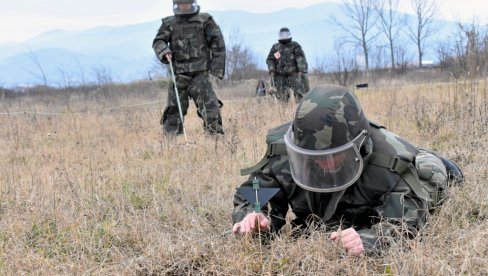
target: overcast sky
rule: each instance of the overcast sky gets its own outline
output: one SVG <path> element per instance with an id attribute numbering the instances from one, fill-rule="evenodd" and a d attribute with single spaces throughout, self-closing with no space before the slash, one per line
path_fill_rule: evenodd
<path id="1" fill-rule="evenodd" d="M 145 22 L 161 18 L 172 14 L 172 4 L 170 0 L 66 0 L 0 0 L 0 43 L 10 41 L 22 41 L 49 30 L 56 29 L 71 31 L 77 31 L 99 26 L 119 26 Z M 203 11 L 222 10 L 242 10 L 252 12 L 267 12 L 287 8 L 302 8 L 313 4 L 327 2 L 340 2 L 340 0 L 228 0 L 200 0 L 199 3 Z M 470 21 L 475 15 L 483 22 L 487 22 L 488 0 L 439 0 L 441 17 L 452 20 L 460 19 Z M 411 11 L 410 0 L 400 0 L 401 10 L 407 12 Z"/>

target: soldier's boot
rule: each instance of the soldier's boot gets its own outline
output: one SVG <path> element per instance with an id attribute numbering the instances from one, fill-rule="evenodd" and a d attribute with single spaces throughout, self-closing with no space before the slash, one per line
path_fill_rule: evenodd
<path id="1" fill-rule="evenodd" d="M 166 114 L 169 112 L 165 111 L 162 117 L 160 122 L 162 126 L 164 135 L 179 135 L 183 134 L 183 126 L 181 121 L 179 117 L 178 116 L 170 115 Z"/>
<path id="2" fill-rule="evenodd" d="M 464 184 L 464 175 L 463 173 L 457 164 L 450 160 L 441 156 L 438 156 L 442 161 L 446 168 L 446 169 L 448 176 L 449 182 L 455 185 L 460 185 Z"/>
<path id="3" fill-rule="evenodd" d="M 206 132 L 211 135 L 221 134 L 224 135 L 225 133 L 223 127 L 219 125 L 215 125 L 206 128 Z"/>
<path id="4" fill-rule="evenodd" d="M 220 134 L 224 134 L 224 130 L 222 125 L 222 121 L 221 117 L 219 113 L 215 113 L 217 114 L 207 114 L 207 118 L 204 122 L 204 128 L 206 132 L 207 133 L 211 135 Z"/>
<path id="5" fill-rule="evenodd" d="M 222 120 L 219 107 L 209 107 L 208 109 L 204 109 L 204 110 L 202 118 L 204 122 L 204 126 L 205 132 L 211 135 L 218 134 L 224 134 L 224 131 L 222 125 Z"/>

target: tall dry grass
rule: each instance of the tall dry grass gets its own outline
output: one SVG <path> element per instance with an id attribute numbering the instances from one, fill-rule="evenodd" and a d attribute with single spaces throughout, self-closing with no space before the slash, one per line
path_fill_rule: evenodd
<path id="1" fill-rule="evenodd" d="M 62 102 L 55 104 L 20 100 L 0 106 L 0 114 L 26 109 L 46 112 L 53 108 L 66 113 L 53 115 L 30 114 L 0 115 L 0 275 L 191 275 L 198 274 L 233 275 L 266 274 L 289 275 L 427 275 L 488 274 L 488 216 L 487 153 L 488 139 L 487 88 L 485 82 L 468 81 L 463 83 L 393 87 L 356 91 L 369 118 L 385 125 L 391 130 L 421 146 L 432 148 L 461 164 L 466 176 L 466 184 L 451 189 L 451 197 L 437 214 L 431 217 L 429 225 L 417 239 L 392 246 L 383 256 L 376 258 L 350 258 L 323 234 L 317 232 L 307 239 L 292 240 L 285 234 L 263 247 L 250 238 L 237 238 L 230 235 L 232 200 L 235 189 L 246 178 L 239 176 L 239 169 L 253 164 L 260 159 L 265 149 L 264 137 L 267 129 L 293 118 L 294 103 L 284 107 L 269 100 L 260 101 L 250 97 L 255 86 L 243 85 L 233 89 L 217 90 L 226 104 L 223 111 L 226 136 L 217 138 L 206 136 L 193 107 L 185 120 L 189 140 L 179 137 L 172 139 L 162 136 L 158 122 L 164 103 L 96 112 L 112 105 L 99 99 L 90 102 L 70 100 L 68 109 Z M 134 95 L 117 103 L 123 105 L 144 100 Z"/>

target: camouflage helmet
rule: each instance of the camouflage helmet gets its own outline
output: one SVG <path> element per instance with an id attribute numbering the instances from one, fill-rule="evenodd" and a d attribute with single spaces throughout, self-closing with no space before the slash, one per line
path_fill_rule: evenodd
<path id="1" fill-rule="evenodd" d="M 290 31 L 289 28 L 285 27 L 282 27 L 279 32 L 278 36 L 278 40 L 280 41 L 293 39 Z"/>
<path id="2" fill-rule="evenodd" d="M 173 0 L 173 12 L 177 15 L 190 15 L 195 14 L 199 12 L 200 8 L 197 3 L 197 0 Z M 190 10 L 186 11 L 182 11 L 178 6 L 178 4 L 192 4 L 192 6 Z"/>
<path id="3" fill-rule="evenodd" d="M 323 193 L 336 192 L 344 190 L 351 185 L 355 183 L 360 176 L 364 167 L 363 155 L 361 149 L 369 143 L 370 127 L 359 102 L 355 96 L 345 87 L 329 85 L 314 88 L 304 96 L 297 109 L 293 123 L 284 137 L 289 161 L 291 174 L 296 184 L 309 191 Z"/>
<path id="4" fill-rule="evenodd" d="M 361 133 L 365 129 L 369 135 L 370 129 L 369 122 L 366 117 L 359 102 L 350 90 L 341 86 L 329 85 L 316 87 L 306 94 L 297 108 L 293 124 L 294 140 L 295 144 L 302 148 L 312 150 L 321 150 L 339 147 L 351 141 Z"/>

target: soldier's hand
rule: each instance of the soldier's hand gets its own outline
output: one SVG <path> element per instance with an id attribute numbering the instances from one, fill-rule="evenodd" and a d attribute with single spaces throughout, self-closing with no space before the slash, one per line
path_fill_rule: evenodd
<path id="1" fill-rule="evenodd" d="M 362 241 L 359 235 L 356 231 L 356 230 L 352 228 L 348 228 L 348 229 L 341 231 L 337 232 L 333 232 L 330 237 L 331 240 L 335 241 L 339 244 L 344 248 L 346 252 L 352 255 L 360 255 L 364 253 L 364 249 Z"/>
<path id="2" fill-rule="evenodd" d="M 158 54 L 158 58 L 161 62 L 165 63 L 165 61 L 170 61 L 172 58 L 172 54 L 171 50 L 167 47 L 165 49 Z"/>
<path id="3" fill-rule="evenodd" d="M 234 225 L 232 230 L 234 234 L 248 234 L 259 231 L 258 230 L 258 225 L 261 230 L 269 230 L 270 225 L 270 221 L 261 213 L 257 213 L 253 212 L 246 215 L 244 219 L 242 221 L 235 224 Z"/>
<path id="4" fill-rule="evenodd" d="M 268 90 L 268 94 L 273 95 L 276 93 L 276 88 L 274 87 L 270 87 Z"/>
<path id="5" fill-rule="evenodd" d="M 275 75 L 275 71 L 274 70 L 270 70 L 269 73 L 269 75 L 274 76 Z"/>
<path id="6" fill-rule="evenodd" d="M 303 72 L 299 72 L 298 75 L 300 77 L 302 77 L 304 73 Z"/>

